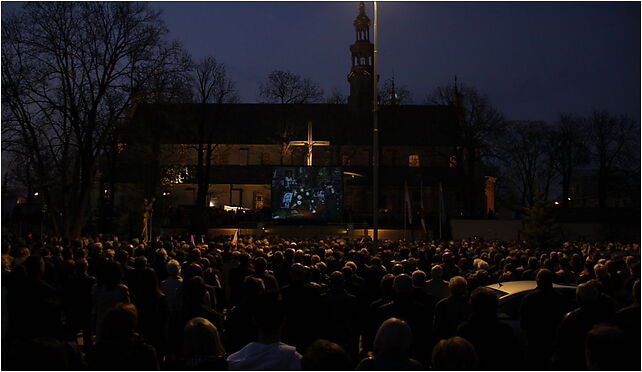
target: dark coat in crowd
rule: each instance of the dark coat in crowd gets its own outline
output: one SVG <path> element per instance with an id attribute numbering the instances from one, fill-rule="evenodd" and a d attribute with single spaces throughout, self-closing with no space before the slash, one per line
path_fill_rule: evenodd
<path id="1" fill-rule="evenodd" d="M 359 334 L 358 321 L 357 302 L 357 298 L 343 289 L 333 289 L 321 296 L 322 310 L 323 318 L 321 322 L 320 333 L 320 337 L 336 343 L 345 349 L 352 357 L 356 357 L 358 353 Z"/>
<path id="2" fill-rule="evenodd" d="M 471 306 L 464 297 L 458 296 L 451 296 L 438 302 L 435 307 L 433 327 L 435 340 L 446 339 L 454 336 L 459 325 L 468 319 L 471 313 Z"/>
<path id="3" fill-rule="evenodd" d="M 547 290 L 538 289 L 526 295 L 523 300 L 521 310 L 521 327 L 525 330 L 527 337 L 527 360 L 531 366 L 536 369 L 547 369 L 553 352 L 553 341 L 558 327 L 563 317 L 567 310 L 566 299 L 551 288 Z"/>
<path id="4" fill-rule="evenodd" d="M 286 319 L 282 338 L 284 343 L 294 346 L 300 351 L 304 351 L 304 349 L 318 338 L 319 328 L 319 312 L 321 307 L 320 292 L 318 288 L 310 284 L 299 281 L 293 281 L 292 283 L 281 288 L 281 292 L 286 312 Z"/>
<path id="5" fill-rule="evenodd" d="M 479 368 L 482 370 L 514 370 L 520 368 L 522 360 L 518 342 L 511 328 L 497 319 L 490 317 L 481 318 L 473 315 L 470 320 L 463 323 L 459 326 L 456 334 L 468 340 L 475 348 L 479 361 Z"/>

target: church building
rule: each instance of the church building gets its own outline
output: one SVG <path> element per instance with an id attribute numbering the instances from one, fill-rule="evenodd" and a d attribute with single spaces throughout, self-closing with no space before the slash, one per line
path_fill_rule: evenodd
<path id="1" fill-rule="evenodd" d="M 195 204 L 197 189 L 195 178 L 199 140 L 197 126 L 202 117 L 215 135 L 210 169 L 207 202 L 212 210 L 242 210 L 256 215 L 255 223 L 270 224 L 269 213 L 260 213 L 270 208 L 272 172 L 276 166 L 341 166 L 344 197 L 343 219 L 337 223 L 365 226 L 372 223 L 372 206 L 373 58 L 373 45 L 370 39 L 370 21 L 361 2 L 354 24 L 357 39 L 350 45 L 351 59 L 347 79 L 351 90 L 347 104 L 180 104 L 142 104 L 137 107 L 124 140 L 126 145 L 120 156 L 120 164 L 115 189 L 110 195 L 115 205 L 142 204 L 143 198 L 155 198 L 155 226 L 186 226 L 190 209 Z M 459 109 L 454 105 L 400 105 L 393 103 L 379 106 L 380 225 L 400 228 L 404 222 L 404 209 L 408 198 L 410 214 L 405 216 L 409 227 L 420 228 L 420 213 L 425 217 L 426 229 L 435 233 L 439 216 L 449 218 L 463 214 L 462 188 L 463 168 Z M 222 223 L 215 219 L 209 222 L 210 227 Z M 484 190 L 480 187 L 480 200 L 484 200 Z"/>

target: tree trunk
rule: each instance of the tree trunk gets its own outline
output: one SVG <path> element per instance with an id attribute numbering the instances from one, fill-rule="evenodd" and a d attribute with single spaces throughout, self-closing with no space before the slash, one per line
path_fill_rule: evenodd
<path id="1" fill-rule="evenodd" d="M 604 167 L 600 167 L 598 174 L 598 202 L 599 208 L 603 209 L 607 207 L 608 189 L 608 176 L 609 178 L 608 170 Z"/>

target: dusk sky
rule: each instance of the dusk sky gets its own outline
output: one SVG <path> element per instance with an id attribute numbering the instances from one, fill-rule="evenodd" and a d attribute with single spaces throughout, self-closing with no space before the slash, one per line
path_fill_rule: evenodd
<path id="1" fill-rule="evenodd" d="M 640 122 L 640 2 L 574 2 L 570 3 L 546 2 L 379 2 L 379 61 L 381 82 L 394 74 L 397 85 L 404 85 L 411 91 L 414 103 L 423 104 L 426 95 L 437 86 L 452 83 L 455 74 L 463 84 L 473 86 L 487 94 L 498 109 L 510 119 L 554 121 L 558 112 L 588 113 L 594 108 L 604 108 L 614 113 L 626 113 Z M 347 95 L 349 87 L 346 78 L 350 68 L 349 46 L 356 39 L 352 22 L 358 12 L 358 2 L 153 2 L 153 6 L 163 10 L 172 37 L 180 40 L 196 59 L 209 54 L 226 64 L 231 78 L 236 80 L 242 102 L 256 102 L 259 82 L 272 70 L 280 69 L 298 73 L 319 83 L 328 96 L 335 88 Z M 372 21 L 372 2 L 367 2 L 366 11 Z"/>
<path id="2" fill-rule="evenodd" d="M 641 75 L 640 2 L 379 2 L 379 60 L 381 83 L 394 74 L 396 83 L 410 89 L 414 104 L 423 104 L 426 96 L 438 86 L 452 83 L 456 74 L 461 83 L 474 87 L 488 95 L 492 103 L 510 119 L 554 121 L 559 112 L 589 113 L 594 108 L 606 109 L 617 114 L 627 114 L 640 123 Z M 358 12 L 358 2 L 151 2 L 152 6 L 163 10 L 171 38 L 180 40 L 196 59 L 210 54 L 226 65 L 230 76 L 236 83 L 242 102 L 256 102 L 258 98 L 258 82 L 274 70 L 287 70 L 319 82 L 327 97 L 336 89 L 347 95 L 349 90 L 347 77 L 350 67 L 349 45 L 355 41 L 353 21 Z M 2 10 L 10 10 L 20 4 L 3 2 Z M 372 2 L 366 2 L 367 15 L 373 20 Z"/>

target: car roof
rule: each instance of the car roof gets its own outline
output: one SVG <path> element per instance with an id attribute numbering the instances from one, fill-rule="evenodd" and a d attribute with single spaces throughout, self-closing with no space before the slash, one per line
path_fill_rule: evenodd
<path id="1" fill-rule="evenodd" d="M 508 295 L 512 295 L 521 292 L 534 290 L 537 286 L 536 281 L 531 280 L 529 281 L 512 281 L 492 284 L 485 287 L 498 291 L 504 292 Z M 571 289 L 575 290 L 576 286 L 556 284 L 552 284 L 554 288 Z"/>

